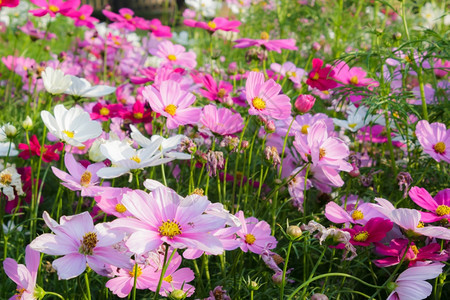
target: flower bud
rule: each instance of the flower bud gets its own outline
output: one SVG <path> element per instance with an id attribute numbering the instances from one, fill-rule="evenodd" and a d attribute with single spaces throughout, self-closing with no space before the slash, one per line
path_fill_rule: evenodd
<path id="1" fill-rule="evenodd" d="M 100 146 L 106 142 L 103 138 L 99 138 L 94 141 L 89 150 L 88 154 L 91 161 L 98 162 L 104 161 L 106 158 L 106 156 L 104 156 L 100 149 Z"/>
<path id="2" fill-rule="evenodd" d="M 310 95 L 299 95 L 295 103 L 295 107 L 298 108 L 296 109 L 302 113 L 305 113 L 309 111 L 314 105 L 316 100 L 314 96 Z"/>
<path id="3" fill-rule="evenodd" d="M 186 294 L 183 290 L 179 290 L 178 289 L 174 290 L 170 293 L 169 298 L 170 299 L 176 300 L 180 300 L 185 299 L 187 295 Z"/>
<path id="4" fill-rule="evenodd" d="M 321 45 L 317 42 L 314 42 L 312 45 L 312 49 L 315 51 L 319 51 L 321 49 Z"/>
<path id="5" fill-rule="evenodd" d="M 302 231 L 299 226 L 292 225 L 290 226 L 289 226 L 286 232 L 290 237 L 295 239 L 300 237 L 302 235 Z"/>
<path id="6" fill-rule="evenodd" d="M 327 300 L 329 299 L 325 294 L 317 293 L 311 296 L 311 300 Z"/>
<path id="7" fill-rule="evenodd" d="M 243 140 L 241 144 L 241 148 L 243 149 L 247 149 L 249 146 L 249 141 L 245 140 Z"/>
<path id="8" fill-rule="evenodd" d="M 268 121 L 265 125 L 265 131 L 268 133 L 274 133 L 276 129 L 276 128 L 275 124 L 273 120 Z"/>
<path id="9" fill-rule="evenodd" d="M 248 285 L 249 289 L 252 290 L 258 290 L 260 286 L 258 283 L 259 282 L 254 281 L 250 281 Z"/>
<path id="10" fill-rule="evenodd" d="M 7 138 L 11 139 L 15 137 L 17 133 L 17 131 L 16 127 L 8 123 L 4 125 L 4 132 Z"/>
<path id="11" fill-rule="evenodd" d="M 28 131 L 32 130 L 33 126 L 33 124 L 32 120 L 28 115 L 24 121 L 23 120 L 22 126 L 24 129 L 24 130 Z"/>

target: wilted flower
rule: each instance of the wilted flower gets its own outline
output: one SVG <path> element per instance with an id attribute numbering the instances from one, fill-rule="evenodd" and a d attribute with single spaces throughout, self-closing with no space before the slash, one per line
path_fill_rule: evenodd
<path id="1" fill-rule="evenodd" d="M 272 164 L 274 168 L 281 164 L 281 161 L 277 148 L 273 146 L 266 146 L 265 150 L 264 151 L 266 159 Z"/>
<path id="2" fill-rule="evenodd" d="M 207 155 L 207 167 L 209 176 L 216 176 L 217 172 L 217 168 L 219 170 L 224 168 L 224 159 L 223 152 L 219 151 L 212 151 L 210 150 Z"/>
<path id="3" fill-rule="evenodd" d="M 408 191 L 409 187 L 412 182 L 412 178 L 409 172 L 401 172 L 397 175 L 397 179 L 396 177 L 399 186 L 399 190 L 402 191 L 404 191 L 403 198 L 405 198 Z"/>

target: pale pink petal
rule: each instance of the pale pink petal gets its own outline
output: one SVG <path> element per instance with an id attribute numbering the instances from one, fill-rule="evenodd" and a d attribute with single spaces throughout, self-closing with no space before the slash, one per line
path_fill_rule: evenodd
<path id="1" fill-rule="evenodd" d="M 60 279 L 69 279 L 74 278 L 82 274 L 86 267 L 86 260 L 84 255 L 77 253 L 72 253 L 60 258 L 54 260 L 52 264 L 53 268 L 57 270 Z"/>

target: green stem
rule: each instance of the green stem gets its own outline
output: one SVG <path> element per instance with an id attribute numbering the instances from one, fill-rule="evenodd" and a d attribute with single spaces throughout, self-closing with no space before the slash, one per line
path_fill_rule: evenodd
<path id="1" fill-rule="evenodd" d="M 64 300 L 65 298 L 59 294 L 52 292 L 50 292 L 46 291 L 45 293 L 45 297 L 47 295 L 55 296 L 59 298 Z"/>
<path id="2" fill-rule="evenodd" d="M 284 264 L 283 270 L 282 279 L 280 290 L 280 300 L 283 300 L 284 298 L 284 290 L 286 282 L 286 278 L 285 280 L 287 269 L 288 263 L 292 246 L 293 242 L 293 240 L 290 240 L 288 246 L 288 248 L 286 258 Z"/>
<path id="3" fill-rule="evenodd" d="M 133 298 L 131 299 L 135 300 L 136 298 L 136 288 L 138 269 L 139 268 L 137 263 L 135 263 L 134 268 L 134 274 L 133 291 Z"/>
<path id="4" fill-rule="evenodd" d="M 84 275 L 86 287 L 87 293 L 87 299 L 90 300 L 91 300 L 91 295 L 89 281 L 88 275 L 88 271 L 86 271 Z"/>
<path id="5" fill-rule="evenodd" d="M 155 294 L 154 300 L 157 300 L 161 287 L 164 276 L 169 265 L 172 259 L 176 252 L 176 248 L 175 250 L 174 248 L 169 258 L 167 259 L 169 248 L 170 246 L 166 244 L 166 246 L 164 258 L 164 263 L 162 268 L 161 273 L 158 284 Z"/>

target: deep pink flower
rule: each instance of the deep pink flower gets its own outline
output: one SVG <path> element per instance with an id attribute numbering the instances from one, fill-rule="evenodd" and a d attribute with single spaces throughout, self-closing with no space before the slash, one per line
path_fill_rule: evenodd
<path id="1" fill-rule="evenodd" d="M 115 104 L 103 104 L 102 102 L 98 102 L 98 103 L 94 105 L 90 114 L 91 119 L 94 120 L 108 121 L 112 118 L 117 117 L 124 114 L 125 113 L 123 105 L 121 103 Z"/>
<path id="2" fill-rule="evenodd" d="M 413 187 L 409 192 L 410 197 L 416 204 L 425 209 L 432 211 L 433 212 L 421 212 L 421 221 L 428 223 L 435 222 L 444 219 L 450 219 L 450 189 L 448 188 L 441 191 L 433 199 L 426 189 L 417 187 Z"/>
<path id="3" fill-rule="evenodd" d="M 187 26 L 190 27 L 195 27 L 207 30 L 211 32 L 214 32 L 218 30 L 226 31 L 239 32 L 238 28 L 241 24 L 241 22 L 237 20 L 233 20 L 229 21 L 228 19 L 221 17 L 217 17 L 207 23 L 190 19 L 185 19 L 183 23 Z"/>
<path id="4" fill-rule="evenodd" d="M 228 101 L 226 100 L 231 99 L 230 94 L 233 90 L 233 86 L 231 83 L 221 80 L 218 85 L 213 77 L 209 74 L 207 74 L 200 79 L 206 89 L 200 89 L 200 93 L 206 98 L 212 101 L 217 101 L 223 103 Z"/>
<path id="5" fill-rule="evenodd" d="M 306 82 L 311 87 L 319 89 L 321 91 L 328 90 L 337 87 L 337 83 L 334 79 L 335 72 L 330 65 L 323 67 L 323 61 L 315 57 L 312 61 L 312 69 L 308 75 L 308 78 Z"/>
<path id="6" fill-rule="evenodd" d="M 263 115 L 271 117 L 275 119 L 285 119 L 289 117 L 291 113 L 291 105 L 289 97 L 283 94 L 280 94 L 281 89 L 281 85 L 277 84 L 272 78 L 267 81 L 264 80 L 264 74 L 260 72 L 250 72 L 246 82 L 246 97 L 247 101 L 250 106 L 249 110 L 249 114 L 254 115 Z"/>
<path id="7" fill-rule="evenodd" d="M 14 7 L 18 6 L 18 5 L 20 1 L 18 0 L 4 0 L 0 2 L 0 10 L 1 8 L 1 7 L 5 6 L 6 7 Z"/>
<path id="8" fill-rule="evenodd" d="M 409 242 L 407 239 L 400 238 L 398 239 L 391 240 L 389 246 L 379 243 L 375 243 L 375 252 L 380 255 L 389 256 L 382 259 L 374 260 L 375 265 L 379 267 L 386 267 L 395 265 L 399 263 L 404 255 L 407 246 Z M 437 243 L 432 243 L 419 249 L 413 242 L 409 247 L 405 256 L 405 260 L 409 260 L 409 267 L 413 266 L 419 261 L 424 261 L 428 260 L 433 261 L 447 261 L 449 254 L 445 251 L 441 251 L 441 246 Z"/>
<path id="9" fill-rule="evenodd" d="M 95 27 L 94 23 L 96 23 L 100 21 L 98 19 L 91 16 L 94 10 L 92 6 L 88 4 L 83 4 L 77 12 L 77 10 L 73 10 L 68 13 L 67 16 L 71 18 L 75 21 L 74 24 L 75 26 L 80 27 L 85 26 L 91 29 L 94 29 Z"/>
<path id="10" fill-rule="evenodd" d="M 450 164 L 450 129 L 447 129 L 445 124 L 437 122 L 430 124 L 425 120 L 420 120 L 417 124 L 415 133 L 425 153 L 429 154 L 432 158 L 439 162 L 442 160 Z"/>
<path id="11" fill-rule="evenodd" d="M 6 258 L 3 262 L 3 267 L 5 272 L 10 279 L 14 281 L 17 285 L 17 293 L 9 299 L 37 299 L 34 295 L 36 290 L 36 284 L 37 272 L 39 267 L 40 261 L 40 253 L 34 250 L 28 245 L 25 252 L 25 265 L 19 264 L 14 260 L 10 258 Z"/>
<path id="12" fill-rule="evenodd" d="M 208 105 L 203 108 L 203 112 L 200 121 L 203 125 L 211 131 L 217 134 L 222 135 L 228 135 L 233 134 L 239 132 L 243 129 L 244 125 L 242 117 L 239 113 L 233 113 L 230 109 L 226 108 L 218 108 L 214 105 Z"/>
<path id="13" fill-rule="evenodd" d="M 152 118 L 151 113 L 153 112 L 148 107 L 146 108 L 144 103 L 138 100 L 136 100 L 131 108 L 131 111 L 127 111 L 123 110 L 121 114 L 123 119 L 131 121 L 131 123 L 135 124 L 138 123 L 146 123 L 151 122 Z"/>
<path id="14" fill-rule="evenodd" d="M 152 67 L 148 67 L 146 68 L 140 68 L 138 71 L 140 72 L 141 76 L 130 76 L 130 81 L 134 84 L 143 84 L 149 82 L 154 81 L 155 78 L 157 73 L 157 69 Z"/>
<path id="15" fill-rule="evenodd" d="M 64 144 L 60 142 L 52 145 L 45 145 L 41 146 L 38 140 L 36 135 L 33 135 L 30 139 L 30 145 L 21 143 L 18 145 L 18 149 L 23 150 L 18 156 L 26 160 L 30 158 L 30 156 L 36 156 L 40 157 L 42 154 L 42 161 L 47 162 L 58 161 L 60 157 L 55 151 L 62 151 Z"/>
<path id="16" fill-rule="evenodd" d="M 445 265 L 441 263 L 422 263 L 409 268 L 400 274 L 394 284 L 395 288 L 386 300 L 405 300 L 416 299 L 418 300 L 427 298 L 432 293 L 432 285 L 424 280 L 434 279 L 442 273 L 442 270 Z"/>
<path id="17" fill-rule="evenodd" d="M 357 138 L 363 141 L 368 141 L 374 143 L 387 143 L 388 140 L 387 137 L 385 126 L 381 125 L 375 125 L 371 126 L 365 126 L 361 128 L 359 132 L 363 134 L 357 135 Z M 401 142 L 397 141 L 392 141 L 393 145 L 397 147 L 402 147 L 405 145 Z M 391 136 L 394 137 L 395 133 L 391 132 Z"/>
<path id="18" fill-rule="evenodd" d="M 356 225 L 352 228 L 344 228 L 343 231 L 347 231 L 351 234 L 351 238 L 350 243 L 353 245 L 368 246 L 372 243 L 381 241 L 386 235 L 393 227 L 393 223 L 389 220 L 381 218 L 372 218 L 367 222 L 365 226 Z"/>
<path id="19" fill-rule="evenodd" d="M 55 234 L 43 234 L 34 239 L 30 245 L 32 249 L 51 255 L 65 255 L 53 261 L 52 265 L 57 271 L 60 279 L 70 279 L 78 276 L 85 270 L 86 264 L 97 273 L 101 275 L 106 276 L 110 271 L 109 265 L 121 268 L 132 268 L 131 259 L 112 247 L 124 238 L 124 233 L 119 230 L 111 228 L 109 223 L 98 224 L 94 226 L 92 218 L 87 211 L 77 215 L 61 217 L 59 224 L 49 216 L 48 212 L 44 212 L 43 217 L 46 224 Z"/>
<path id="20" fill-rule="evenodd" d="M 29 0 L 34 4 L 40 7 L 39 9 L 31 10 L 29 12 L 38 17 L 42 17 L 48 13 L 51 17 L 55 17 L 57 13 L 59 13 L 66 16 L 68 12 L 79 7 L 80 3 L 80 0 L 70 0 L 66 1 L 60 0 Z"/>
<path id="21" fill-rule="evenodd" d="M 96 173 L 99 170 L 106 166 L 103 162 L 92 164 L 86 167 L 79 163 L 75 160 L 72 153 L 66 153 L 65 158 L 64 156 L 65 165 L 69 173 L 64 172 L 52 166 L 52 170 L 55 175 L 56 176 L 63 181 L 61 184 L 69 189 L 73 191 L 81 191 L 81 197 L 91 197 L 97 195 L 101 191 L 101 187 L 97 186 L 99 184 L 100 180 Z"/>
<path id="22" fill-rule="evenodd" d="M 128 193 L 123 196 L 122 203 L 126 208 L 135 218 L 123 218 L 113 221 L 114 226 L 128 230 L 131 234 L 126 242 L 126 246 L 134 253 L 138 254 L 142 254 L 155 249 L 164 243 L 166 243 L 175 248 L 184 248 L 199 249 L 215 255 L 219 254 L 223 252 L 223 247 L 220 241 L 210 233 L 213 231 L 223 227 L 226 220 L 211 215 L 203 214 L 211 202 L 206 197 L 194 195 L 183 198 L 169 188 L 163 187 L 158 187 L 149 194 L 142 191 L 136 190 Z"/>
<path id="23" fill-rule="evenodd" d="M 150 53 L 155 56 L 162 58 L 162 64 L 165 65 L 167 64 L 173 66 L 179 66 L 191 69 L 195 68 L 197 64 L 196 59 L 196 55 L 193 51 L 186 52 L 186 48 L 180 45 L 175 45 L 167 40 L 162 42 L 158 45 L 157 49 L 150 49 Z"/>
<path id="24" fill-rule="evenodd" d="M 181 125 L 194 124 L 199 121 L 201 114 L 201 108 L 191 107 L 191 106 L 195 101 L 195 95 L 181 89 L 180 84 L 172 80 L 168 80 L 161 83 L 160 89 L 158 90 L 152 86 L 146 86 L 143 92 L 143 96 L 150 105 L 152 110 L 166 117 L 167 117 L 167 129 L 173 129 Z"/>
<path id="25" fill-rule="evenodd" d="M 296 50 L 298 49 L 295 45 L 296 42 L 295 39 L 288 39 L 270 40 L 268 32 L 262 32 L 261 35 L 261 39 L 254 39 L 244 38 L 235 40 L 236 45 L 234 45 L 234 48 L 247 48 L 253 46 L 258 46 L 269 51 L 276 51 L 280 54 L 282 49 L 292 50 Z"/>
<path id="26" fill-rule="evenodd" d="M 259 220 L 253 217 L 245 218 L 243 212 L 239 211 L 236 215 L 239 219 L 241 223 L 241 229 L 237 233 L 241 240 L 241 244 L 240 246 L 241 250 L 245 252 L 250 251 L 257 254 L 262 254 L 263 250 L 269 250 L 275 248 L 277 244 L 276 238 L 271 235 L 271 230 L 270 226 L 267 222 Z"/>

